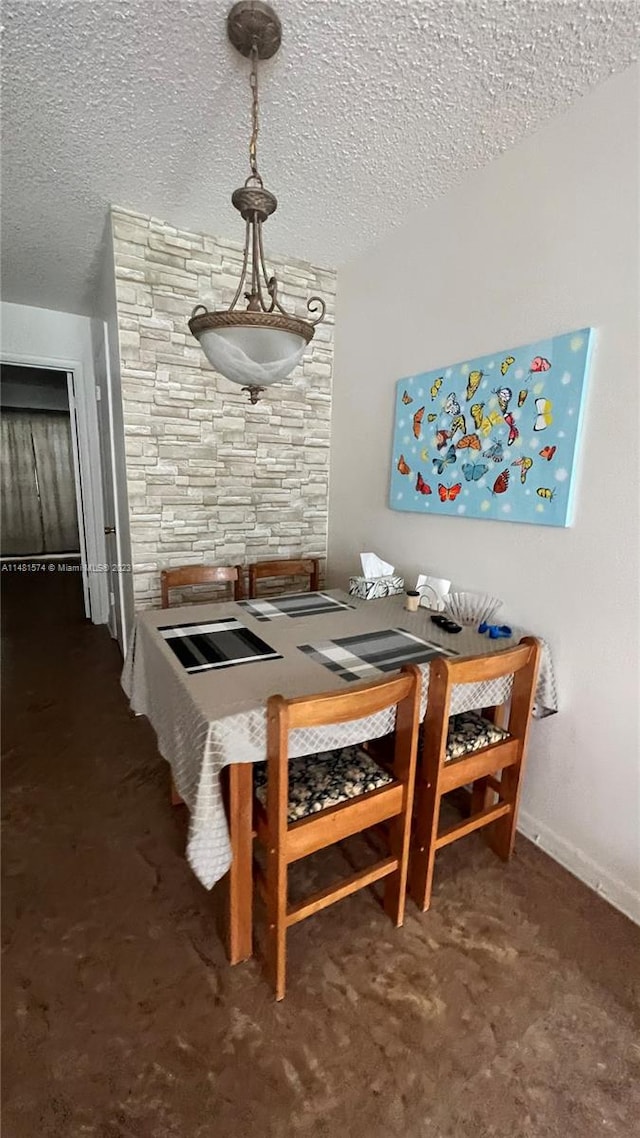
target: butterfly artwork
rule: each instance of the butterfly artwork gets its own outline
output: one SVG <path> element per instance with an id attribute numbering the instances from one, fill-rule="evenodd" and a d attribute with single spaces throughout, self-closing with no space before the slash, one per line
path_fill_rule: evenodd
<path id="1" fill-rule="evenodd" d="M 419 439 L 422 428 L 422 421 L 424 417 L 424 407 L 420 407 L 413 417 L 413 432 L 416 438 Z"/>
<path id="2" fill-rule="evenodd" d="M 489 467 L 485 464 L 476 462 L 474 463 L 469 462 L 462 465 L 462 471 L 467 482 L 468 481 L 478 481 L 489 471 Z"/>
<path id="3" fill-rule="evenodd" d="M 533 430 L 537 432 L 544 430 L 553 423 L 553 417 L 552 412 L 553 408 L 553 404 L 551 400 L 544 398 L 536 398 L 535 403 L 536 415 Z"/>
<path id="4" fill-rule="evenodd" d="M 509 487 L 510 475 L 510 469 L 504 468 L 497 477 L 494 482 L 492 490 L 493 494 L 497 495 L 505 493 Z"/>
<path id="5" fill-rule="evenodd" d="M 507 412 L 504 415 L 504 420 L 509 429 L 508 440 L 508 446 L 511 446 L 517 439 L 520 433 L 515 424 L 513 413 Z"/>
<path id="6" fill-rule="evenodd" d="M 530 373 L 537 373 L 549 371 L 552 365 L 549 360 L 543 356 L 537 355 L 531 362 L 529 369 Z"/>
<path id="7" fill-rule="evenodd" d="M 450 445 L 446 454 L 432 460 L 433 464 L 437 471 L 438 476 L 443 473 L 447 466 L 455 464 L 457 460 L 454 446 Z"/>
<path id="8" fill-rule="evenodd" d="M 446 488 L 441 482 L 438 486 L 438 493 L 441 502 L 454 501 L 462 489 L 462 485 L 461 482 Z"/>
<path id="9" fill-rule="evenodd" d="M 462 437 L 457 444 L 457 449 L 461 450 L 470 449 L 480 451 L 482 445 L 477 434 L 473 433 Z"/>
<path id="10" fill-rule="evenodd" d="M 502 422 L 502 416 L 493 410 L 486 415 L 484 413 L 484 403 L 480 403 L 472 405 L 471 412 L 476 429 L 482 431 L 486 438 L 495 426 Z"/>
<path id="11" fill-rule="evenodd" d="M 526 483 L 527 475 L 533 464 L 533 459 L 528 456 L 524 456 L 511 463 L 511 467 L 520 467 L 520 481 L 523 485 Z"/>
<path id="12" fill-rule="evenodd" d="M 502 387 L 504 388 L 496 389 L 492 392 L 497 396 L 498 403 L 500 410 L 503 414 L 507 411 L 509 403 L 512 397 L 512 393 L 511 389 L 507 387 Z"/>
<path id="13" fill-rule="evenodd" d="M 483 458 L 491 460 L 495 463 L 502 463 L 504 454 L 503 449 L 503 445 L 499 440 L 491 445 L 488 449 L 483 452 Z"/>
<path id="14" fill-rule="evenodd" d="M 451 439 L 452 435 L 450 431 L 444 430 L 440 430 L 436 432 L 436 446 L 438 450 L 442 450 L 446 446 L 448 441 Z"/>
<path id="15" fill-rule="evenodd" d="M 468 356 L 461 362 L 439 360 L 440 367 L 396 379 L 394 391 L 395 428 L 393 432 L 389 506 L 394 510 L 416 514 L 416 546 L 423 544 L 427 537 L 420 529 L 425 515 L 442 513 L 458 519 L 450 524 L 465 524 L 468 518 L 506 523 L 562 527 L 570 524 L 577 482 L 576 469 L 585 404 L 589 361 L 595 333 L 587 327 L 516 346 L 494 344 L 494 352 Z M 351 430 L 355 442 L 359 428 L 354 415 Z M 373 470 L 377 452 L 372 445 L 369 466 Z M 534 542 L 532 557 L 543 558 Z M 602 460 L 602 449 L 591 458 Z"/>
<path id="16" fill-rule="evenodd" d="M 473 370 L 469 372 L 465 396 L 465 399 L 468 403 L 473 398 L 479 386 L 484 374 L 482 370 Z"/>

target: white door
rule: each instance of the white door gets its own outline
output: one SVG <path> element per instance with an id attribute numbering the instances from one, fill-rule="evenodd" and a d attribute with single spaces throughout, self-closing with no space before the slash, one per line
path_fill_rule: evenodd
<path id="1" fill-rule="evenodd" d="M 111 384 L 106 339 L 106 325 L 102 322 L 102 335 L 96 338 L 93 350 L 100 448 L 100 458 L 103 494 L 108 604 L 108 624 L 112 637 L 116 638 L 124 652 L 125 632 L 123 618 L 124 607 L 122 573 L 123 562 L 117 503 L 115 491 L 113 426 L 111 408 Z"/>

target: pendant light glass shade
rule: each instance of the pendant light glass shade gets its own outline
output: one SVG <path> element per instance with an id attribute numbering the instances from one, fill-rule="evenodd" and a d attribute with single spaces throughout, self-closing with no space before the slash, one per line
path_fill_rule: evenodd
<path id="1" fill-rule="evenodd" d="M 228 379 L 238 384 L 268 386 L 287 377 L 301 359 L 307 346 L 306 340 L 301 336 L 276 328 L 236 327 L 206 330 L 198 336 L 201 347 L 213 368 Z"/>

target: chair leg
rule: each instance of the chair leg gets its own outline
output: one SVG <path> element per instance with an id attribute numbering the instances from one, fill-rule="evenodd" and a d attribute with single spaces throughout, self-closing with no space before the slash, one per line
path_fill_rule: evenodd
<path id="1" fill-rule="evenodd" d="M 172 806 L 178 806 L 184 804 L 184 801 L 177 790 L 173 777 L 171 777 L 170 794 L 170 801 Z"/>
<path id="2" fill-rule="evenodd" d="M 398 859 L 398 869 L 386 879 L 384 890 L 384 910 L 397 927 L 402 927 L 404 920 L 410 848 L 413 795 L 411 793 L 408 805 L 402 814 L 391 820 L 389 831 L 390 854 Z"/>
<path id="3" fill-rule="evenodd" d="M 471 795 L 471 815 L 481 812 L 487 806 L 488 790 L 487 779 L 483 777 L 475 780 L 473 783 Z"/>
<path id="4" fill-rule="evenodd" d="M 501 776 L 501 797 L 512 805 L 510 812 L 486 828 L 486 832 L 488 845 L 502 860 L 507 861 L 511 858 L 514 848 L 521 779 L 521 762 L 504 769 Z"/>
<path id="5" fill-rule="evenodd" d="M 427 911 L 430 906 L 433 876 L 436 851 L 435 844 L 437 836 L 441 797 L 437 788 L 438 779 L 435 773 L 430 776 L 425 771 L 418 784 L 416 829 L 414 839 L 414 849 L 409 876 L 409 891 L 414 901 L 422 911 Z"/>
<path id="6" fill-rule="evenodd" d="M 286 982 L 286 930 L 287 892 L 287 865 L 276 849 L 268 849 L 266 871 L 267 913 L 267 923 L 265 965 L 267 978 L 274 990 L 276 1000 L 282 1000 L 285 994 Z"/>

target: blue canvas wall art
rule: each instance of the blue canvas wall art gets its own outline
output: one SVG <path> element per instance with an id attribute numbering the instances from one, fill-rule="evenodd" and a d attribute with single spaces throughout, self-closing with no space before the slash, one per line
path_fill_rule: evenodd
<path id="1" fill-rule="evenodd" d="M 587 328 L 402 379 L 397 383 L 390 495 L 391 509 L 555 526 L 569 526 L 575 477 L 576 457 L 593 332 Z"/>

